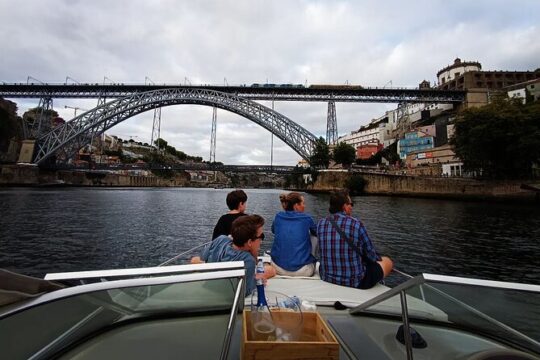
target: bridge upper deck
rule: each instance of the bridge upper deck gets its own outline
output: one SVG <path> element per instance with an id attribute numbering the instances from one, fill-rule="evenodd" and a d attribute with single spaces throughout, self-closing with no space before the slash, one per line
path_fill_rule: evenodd
<path id="1" fill-rule="evenodd" d="M 441 103 L 459 103 L 465 100 L 466 91 L 429 89 L 389 88 L 366 88 L 355 85 L 313 85 L 306 87 L 302 85 L 288 84 L 258 84 L 235 86 L 203 85 L 185 85 L 171 84 L 155 85 L 133 84 L 47 84 L 1 83 L 0 88 L 0 96 L 6 98 L 39 98 L 43 97 L 60 98 L 97 98 L 101 97 L 116 98 L 127 96 L 137 93 L 170 88 L 179 89 L 208 89 L 236 95 L 240 97 L 252 100 L 299 101 L 373 102 L 397 103 L 399 102 L 418 103 L 434 102 Z"/>

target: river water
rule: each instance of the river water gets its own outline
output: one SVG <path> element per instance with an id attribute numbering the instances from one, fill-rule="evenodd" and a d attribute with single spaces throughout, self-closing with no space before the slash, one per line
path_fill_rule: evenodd
<path id="1" fill-rule="evenodd" d="M 210 240 L 214 225 L 220 215 L 226 212 L 225 197 L 230 190 L 220 189 L 162 188 L 123 189 L 85 188 L 40 189 L 36 188 L 0 188 L 0 267 L 28 275 L 42 277 L 47 273 L 74 271 L 155 266 L 180 253 Z M 540 284 L 540 262 L 537 249 L 540 238 L 540 208 L 535 206 L 371 196 L 353 198 L 355 203 L 353 214 L 363 221 L 378 251 L 391 257 L 397 269 L 413 275 L 423 272 L 494 280 Z M 485 295 L 459 288 L 453 295 L 486 313 L 540 341 L 538 326 L 540 303 L 538 296 L 525 297 L 506 293 L 491 295 L 490 300 L 498 296 L 498 301 L 485 301 Z M 270 250 L 273 239 L 270 228 L 275 213 L 281 210 L 277 190 L 248 189 L 248 212 L 260 214 L 266 219 L 265 230 L 267 237 L 261 248 Z M 328 194 L 305 194 L 306 209 L 316 220 L 327 215 Z M 188 254 L 175 263 L 184 263 L 194 254 Z M 520 309 L 525 317 L 507 309 Z"/>
<path id="2" fill-rule="evenodd" d="M 49 189 L 27 188 L 0 188 L 0 267 L 25 274 L 40 277 L 49 272 L 56 272 L 154 266 L 184 251 L 210 240 L 213 227 L 219 216 L 227 211 L 225 200 L 228 189 L 154 188 L 129 189 L 95 188 L 71 188 Z M 378 250 L 394 259 L 396 268 L 413 275 L 424 272 L 485 279 L 540 284 L 540 264 L 537 249 L 540 238 L 540 209 L 536 206 L 371 196 L 353 198 L 355 203 L 353 214 L 363 221 Z M 248 212 L 260 214 L 266 219 L 265 230 L 267 237 L 262 249 L 270 249 L 273 238 L 270 228 L 275 213 L 280 210 L 279 190 L 248 189 Z M 305 194 L 306 210 L 317 220 L 327 214 L 328 194 Z"/>

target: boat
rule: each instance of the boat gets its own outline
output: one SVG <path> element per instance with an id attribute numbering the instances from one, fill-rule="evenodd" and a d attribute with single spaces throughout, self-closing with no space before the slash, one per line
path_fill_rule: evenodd
<path id="1" fill-rule="evenodd" d="M 243 262 L 215 263 L 159 266 L 155 267 L 59 273 L 47 274 L 43 280 L 61 287 L 54 291 L 41 293 L 0 307 L 0 346 L 2 359 L 167 359 L 176 358 L 199 359 L 239 359 L 242 353 L 242 310 L 250 308 L 250 297 L 244 297 L 245 275 Z M 266 290 L 297 297 L 307 304 L 323 318 L 339 343 L 339 359 L 452 359 L 461 360 L 540 359 L 538 332 L 540 316 L 540 286 L 427 274 L 404 278 L 403 282 L 391 287 L 380 284 L 369 290 L 359 290 L 326 283 L 317 276 L 306 278 L 277 276 L 268 280 Z M 485 309 L 462 299 L 463 294 L 479 299 Z M 297 354 L 281 354 L 279 358 L 302 358 Z"/>

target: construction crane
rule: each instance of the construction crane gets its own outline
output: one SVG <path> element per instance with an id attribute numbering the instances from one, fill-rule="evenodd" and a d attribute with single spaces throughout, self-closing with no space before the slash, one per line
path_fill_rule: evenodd
<path id="1" fill-rule="evenodd" d="M 74 111 L 74 117 L 78 116 L 77 115 L 77 110 L 88 111 L 87 109 L 82 108 L 78 107 L 74 107 L 65 105 L 66 110 L 67 109 L 70 108 L 68 109 L 73 109 Z"/>

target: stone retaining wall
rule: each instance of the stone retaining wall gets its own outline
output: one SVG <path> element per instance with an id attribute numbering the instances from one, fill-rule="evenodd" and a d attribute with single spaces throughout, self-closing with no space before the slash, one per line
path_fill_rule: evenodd
<path id="1" fill-rule="evenodd" d="M 423 177 L 415 176 L 383 174 L 365 173 L 354 173 L 366 179 L 365 193 L 371 194 L 452 198 L 469 199 L 516 199 L 533 200 L 538 199 L 539 195 L 531 191 L 520 188 L 522 181 L 486 181 L 464 178 Z M 311 190 L 318 191 L 327 191 L 346 187 L 346 182 L 352 174 L 348 172 L 320 172 Z"/>

